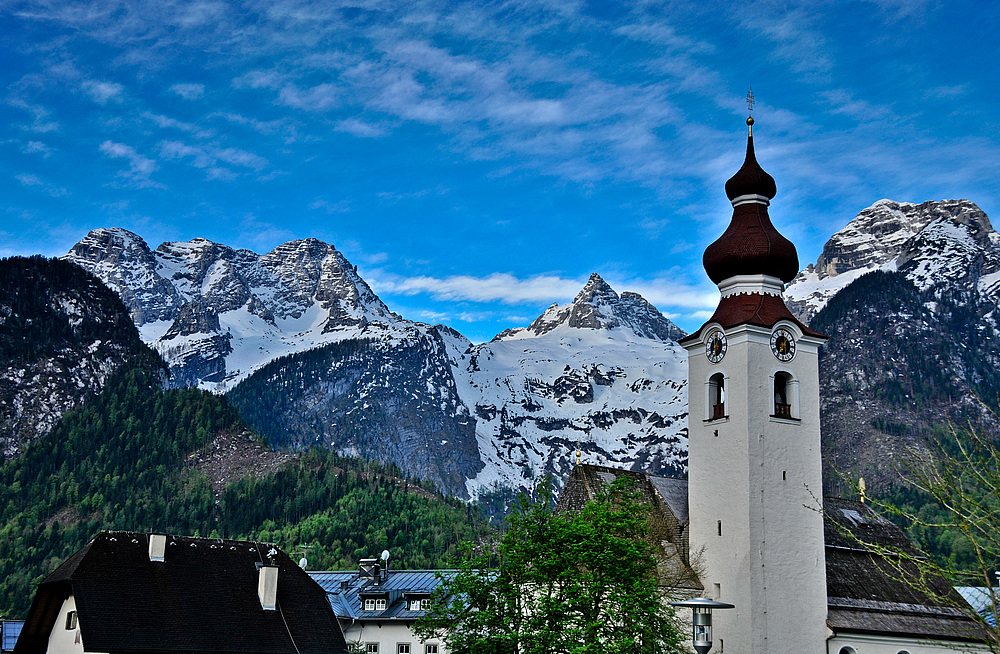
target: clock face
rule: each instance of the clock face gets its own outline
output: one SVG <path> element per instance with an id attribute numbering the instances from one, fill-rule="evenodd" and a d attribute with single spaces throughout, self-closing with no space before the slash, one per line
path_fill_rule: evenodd
<path id="1" fill-rule="evenodd" d="M 727 348 L 727 340 L 725 334 L 719 330 L 714 330 L 710 335 L 706 344 L 706 357 L 713 363 L 718 363 L 725 355 Z"/>
<path id="2" fill-rule="evenodd" d="M 770 341 L 770 345 L 772 352 L 777 359 L 783 362 L 789 361 L 794 357 L 795 351 L 795 343 L 793 335 L 788 329 L 782 327 L 775 330 L 772 334 Z"/>

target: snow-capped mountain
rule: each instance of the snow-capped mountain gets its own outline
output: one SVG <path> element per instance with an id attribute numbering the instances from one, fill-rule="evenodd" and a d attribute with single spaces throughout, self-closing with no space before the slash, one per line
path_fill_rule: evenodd
<path id="1" fill-rule="evenodd" d="M 787 305 L 802 319 L 808 321 L 838 292 L 860 276 L 873 270 L 900 271 L 920 289 L 938 288 L 950 292 L 974 289 L 995 302 L 1000 296 L 1000 236 L 994 231 L 986 214 L 971 201 L 962 199 L 915 204 L 881 200 L 865 210 L 829 239 L 816 263 L 808 266 L 790 283 L 785 293 Z"/>
<path id="2" fill-rule="evenodd" d="M 476 437 L 485 467 L 468 485 L 473 495 L 496 486 L 514 488 L 526 486 L 542 472 L 564 477 L 574 464 L 578 446 L 586 462 L 645 470 L 654 474 L 682 471 L 687 461 L 687 386 L 686 353 L 675 341 L 685 334 L 636 293 L 619 295 L 595 273 L 571 304 L 551 306 L 527 328 L 507 330 L 491 341 L 474 347 L 459 356 L 456 367 L 457 389 L 463 401 L 476 415 Z"/>
<path id="3" fill-rule="evenodd" d="M 786 291 L 789 307 L 816 329 L 831 336 L 820 355 L 821 419 L 827 492 L 837 492 L 844 482 L 840 475 L 849 470 L 877 486 L 899 484 L 899 467 L 909 450 L 926 448 L 929 436 L 937 430 L 970 425 L 993 432 L 999 427 L 991 409 L 1000 393 L 1000 339 L 996 310 L 1000 294 L 1000 239 L 984 212 L 967 199 L 911 204 L 883 200 L 866 209 L 829 240 L 815 265 L 810 265 L 793 280 Z"/>
<path id="4" fill-rule="evenodd" d="M 389 339 L 403 337 L 409 323 L 389 311 L 336 248 L 314 239 L 291 241 L 262 256 L 247 250 L 237 250 L 200 238 L 187 242 L 168 242 L 151 251 L 141 237 L 122 229 L 94 229 L 63 257 L 93 273 L 119 294 L 128 307 L 144 341 L 160 352 L 170 367 L 175 385 L 195 385 L 221 392 L 231 388 L 257 368 L 275 358 L 339 340 L 359 337 Z"/>
<path id="5" fill-rule="evenodd" d="M 390 312 L 337 249 L 314 239 L 292 241 L 262 256 L 200 239 L 164 244 L 152 251 L 140 237 L 123 229 L 94 229 L 64 257 L 95 273 L 123 298 L 144 339 L 168 361 L 175 385 L 193 385 L 224 392 L 275 446 L 302 448 L 318 443 L 342 453 L 397 464 L 405 473 L 433 480 L 444 490 L 471 498 L 493 488 L 529 488 L 538 474 L 567 472 L 579 442 L 588 461 L 659 471 L 682 470 L 686 460 L 686 371 L 684 351 L 674 342 L 684 334 L 637 293 L 617 293 L 595 274 L 571 304 L 550 307 L 528 327 L 505 331 L 489 343 L 475 346 L 453 329 L 416 323 Z"/>

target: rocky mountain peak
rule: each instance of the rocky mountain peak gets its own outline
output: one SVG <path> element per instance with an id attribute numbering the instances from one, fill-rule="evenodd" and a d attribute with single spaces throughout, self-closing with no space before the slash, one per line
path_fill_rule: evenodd
<path id="1" fill-rule="evenodd" d="M 307 349 L 321 343 L 351 337 L 373 323 L 387 325 L 399 323 L 399 317 L 392 314 L 359 275 L 353 265 L 332 246 L 312 237 L 283 243 L 264 255 L 216 243 L 204 238 L 163 243 L 153 251 L 136 234 L 117 228 L 92 231 L 64 257 L 98 276 L 122 298 L 147 342 L 159 350 L 171 366 L 174 383 L 197 385 L 210 382 L 225 387 L 274 356 Z"/>
<path id="2" fill-rule="evenodd" d="M 676 340 L 684 336 L 684 332 L 665 317 L 651 304 L 638 294 L 626 291 L 619 295 L 598 273 L 592 273 L 588 281 L 572 302 L 565 305 L 553 304 L 526 328 L 506 330 L 493 339 L 496 341 L 511 337 L 522 338 L 547 334 L 559 328 L 600 330 L 627 329 L 639 337 L 658 340 L 663 342 Z"/>
<path id="3" fill-rule="evenodd" d="M 939 287 L 944 290 L 959 285 L 975 287 L 979 280 L 1000 268 L 1000 236 L 994 231 L 986 214 L 970 200 L 960 199 L 925 202 L 918 204 L 881 200 L 863 211 L 829 239 L 816 263 L 801 271 L 786 289 L 786 301 L 794 313 L 807 321 L 821 309 L 831 297 L 858 277 L 873 270 L 900 270 L 921 289 Z"/>
<path id="4" fill-rule="evenodd" d="M 593 272 L 584 287 L 577 295 L 573 301 L 573 304 L 587 303 L 596 306 L 603 304 L 613 304 L 617 301 L 619 296 L 613 289 L 598 273 Z"/>

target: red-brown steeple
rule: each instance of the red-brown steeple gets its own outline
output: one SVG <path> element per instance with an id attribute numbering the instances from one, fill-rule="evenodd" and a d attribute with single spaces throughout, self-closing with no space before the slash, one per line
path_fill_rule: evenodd
<path id="1" fill-rule="evenodd" d="M 730 225 L 724 234 L 707 248 L 703 258 L 704 267 L 709 276 L 716 284 L 737 275 L 765 275 L 777 278 L 786 283 L 792 280 L 798 272 L 798 260 L 794 245 L 780 234 L 770 222 L 767 208 L 776 191 L 774 179 L 760 167 L 755 156 L 751 131 L 748 141 L 745 161 L 740 169 L 726 184 L 726 192 L 734 207 L 734 214 Z M 752 126 L 752 117 L 747 123 Z"/>
<path id="2" fill-rule="evenodd" d="M 752 130 L 748 137 L 746 157 L 742 167 L 726 184 L 726 192 L 734 207 L 732 220 L 724 234 L 707 248 L 703 257 L 704 266 L 709 276 L 719 287 L 723 297 L 708 324 L 717 324 L 726 329 L 739 325 L 748 324 L 769 328 L 781 320 L 792 322 L 805 334 L 823 337 L 803 324 L 792 315 L 782 299 L 783 284 L 791 281 L 798 272 L 798 260 L 795 246 L 777 231 L 770 221 L 767 208 L 776 191 L 774 179 L 762 169 L 755 158 Z M 682 343 L 699 339 L 703 328 L 683 339 Z M 748 118 L 747 123 L 752 128 L 754 118 Z"/>

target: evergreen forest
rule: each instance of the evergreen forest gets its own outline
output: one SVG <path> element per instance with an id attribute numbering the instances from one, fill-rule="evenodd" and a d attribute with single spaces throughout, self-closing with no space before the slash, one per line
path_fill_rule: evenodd
<path id="1" fill-rule="evenodd" d="M 442 567 L 455 552 L 458 542 L 475 539 L 486 526 L 472 507 L 437 494 L 413 480 L 399 480 L 392 470 L 314 449 L 266 478 L 237 480 L 226 487 L 218 499 L 207 477 L 184 463 L 187 455 L 209 445 L 217 433 L 246 428 L 225 398 L 192 388 L 166 390 L 162 387 L 163 363 L 155 353 L 149 349 L 131 365 L 121 367 L 98 396 L 79 409 L 68 413 L 48 435 L 26 447 L 19 457 L 0 466 L 0 614 L 13 618 L 25 616 L 36 584 L 100 530 L 117 529 L 258 540 L 276 543 L 294 556 L 306 545 L 311 569 L 354 569 L 359 559 L 389 548 L 398 567 Z"/>

